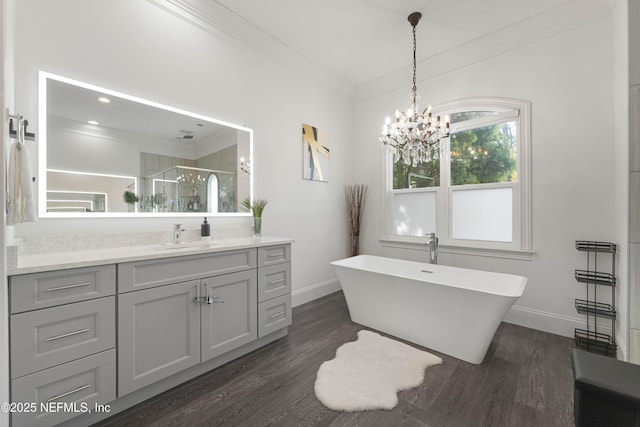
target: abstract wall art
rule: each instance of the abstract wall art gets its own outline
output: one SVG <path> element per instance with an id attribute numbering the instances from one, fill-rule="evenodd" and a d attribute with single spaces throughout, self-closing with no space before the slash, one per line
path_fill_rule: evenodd
<path id="1" fill-rule="evenodd" d="M 328 145 L 328 138 L 325 133 L 312 126 L 307 124 L 302 124 L 302 131 L 303 155 L 303 178 L 310 180 L 328 182 L 328 164 L 330 151 Z"/>

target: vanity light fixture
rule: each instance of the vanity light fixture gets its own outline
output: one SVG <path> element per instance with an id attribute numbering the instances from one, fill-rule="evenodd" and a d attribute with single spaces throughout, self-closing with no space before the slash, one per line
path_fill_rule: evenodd
<path id="1" fill-rule="evenodd" d="M 432 115 L 432 109 L 430 105 L 420 114 L 417 103 L 416 66 L 416 27 L 422 15 L 420 12 L 414 12 L 407 17 L 412 27 L 413 39 L 413 84 L 410 95 L 411 107 L 405 112 L 396 111 L 394 123 L 387 117 L 379 140 L 389 148 L 393 155 L 394 161 L 402 160 L 404 164 L 415 166 L 419 163 L 430 161 L 439 157 L 441 140 L 449 137 L 449 119 L 446 115 L 442 121 L 440 115 L 434 119 Z"/>

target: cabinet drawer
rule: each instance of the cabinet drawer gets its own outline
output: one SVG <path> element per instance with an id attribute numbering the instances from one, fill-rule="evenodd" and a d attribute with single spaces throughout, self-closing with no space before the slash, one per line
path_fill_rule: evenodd
<path id="1" fill-rule="evenodd" d="M 13 427 L 24 426 L 49 426 L 62 422 L 78 415 L 84 410 L 89 409 L 93 410 L 96 404 L 107 404 L 115 399 L 115 348 L 107 351 L 90 356 L 19 378 L 12 381 L 11 402 L 34 403 L 36 407 L 36 412 L 12 413 L 12 423 Z M 49 413 L 42 410 L 49 408 Z"/>
<path id="2" fill-rule="evenodd" d="M 115 347 L 115 296 L 103 298 L 18 314 L 11 316 L 10 325 L 11 347 L 11 377 L 15 378 Z"/>
<path id="3" fill-rule="evenodd" d="M 15 313 L 101 297 L 115 294 L 115 286 L 116 272 L 115 265 L 104 266 L 90 267 L 14 276 L 9 277 L 10 287 L 11 314 Z"/>
<path id="4" fill-rule="evenodd" d="M 284 244 L 282 245 L 278 245 L 258 248 L 258 266 L 263 266 L 291 261 L 291 244 Z"/>
<path id="5" fill-rule="evenodd" d="M 260 302 L 283 295 L 291 293 L 291 263 L 282 263 L 259 268 L 258 271 L 258 301 Z"/>
<path id="6" fill-rule="evenodd" d="M 282 296 L 258 304 L 258 333 L 259 337 L 265 336 L 272 332 L 291 325 L 292 321 L 291 294 Z"/>
<path id="7" fill-rule="evenodd" d="M 241 271 L 256 267 L 256 248 L 246 249 L 198 255 L 181 256 L 120 264 L 118 268 L 118 292 L 121 293 L 168 284 Z"/>

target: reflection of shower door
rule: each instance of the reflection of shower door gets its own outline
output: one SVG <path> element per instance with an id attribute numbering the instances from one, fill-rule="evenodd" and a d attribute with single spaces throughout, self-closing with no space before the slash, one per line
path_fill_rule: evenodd
<path id="1" fill-rule="evenodd" d="M 215 174 L 211 173 L 207 179 L 207 183 L 206 202 L 208 206 L 206 207 L 205 211 L 212 212 L 218 212 L 218 179 Z"/>
<path id="2" fill-rule="evenodd" d="M 177 180 L 161 179 L 152 179 L 152 192 L 155 200 L 153 212 L 179 212 L 177 204 Z"/>

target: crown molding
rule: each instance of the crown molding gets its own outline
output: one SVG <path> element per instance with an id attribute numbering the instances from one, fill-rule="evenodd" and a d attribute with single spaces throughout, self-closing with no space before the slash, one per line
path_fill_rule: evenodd
<path id="1" fill-rule="evenodd" d="M 349 100 L 353 100 L 355 93 L 354 87 L 334 76 L 281 42 L 216 1 L 206 0 L 148 0 L 146 1 L 201 29 L 218 38 L 237 45 L 250 48 L 256 53 L 270 58 L 278 63 L 303 74 L 315 82 Z"/>
<path id="2" fill-rule="evenodd" d="M 593 23 L 611 16 L 613 10 L 602 5 L 616 0 L 572 0 L 521 21 L 513 23 L 498 30 L 417 62 L 417 81 L 426 81 L 522 48 Z M 404 67 L 356 87 L 355 102 L 360 103 L 408 88 L 410 83 L 408 68 Z"/>

